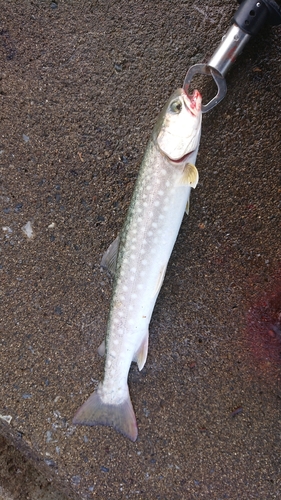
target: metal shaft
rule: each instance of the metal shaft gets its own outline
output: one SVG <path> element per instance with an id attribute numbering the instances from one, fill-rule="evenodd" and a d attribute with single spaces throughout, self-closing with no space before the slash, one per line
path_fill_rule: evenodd
<path id="1" fill-rule="evenodd" d="M 231 66 L 235 61 L 237 57 L 241 52 L 251 36 L 241 29 L 234 23 L 229 29 L 225 36 L 223 37 L 221 42 L 217 49 L 207 64 L 208 67 L 212 68 L 217 71 L 220 75 L 224 76 Z"/>

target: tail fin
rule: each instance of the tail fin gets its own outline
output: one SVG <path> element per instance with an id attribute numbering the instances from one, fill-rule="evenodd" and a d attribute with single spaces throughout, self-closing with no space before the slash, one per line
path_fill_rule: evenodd
<path id="1" fill-rule="evenodd" d="M 103 425 L 112 426 L 117 431 L 127 437 L 132 441 L 136 441 L 138 432 L 135 415 L 130 398 L 129 391 L 128 392 L 128 397 L 120 404 L 116 405 L 103 403 L 98 391 L 95 391 L 78 410 L 75 415 L 73 421 L 74 424 L 87 425 L 91 426 L 96 425 Z"/>

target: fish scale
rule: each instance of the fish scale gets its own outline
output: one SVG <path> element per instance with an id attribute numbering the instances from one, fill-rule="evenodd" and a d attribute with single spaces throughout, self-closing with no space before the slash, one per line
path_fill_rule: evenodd
<path id="1" fill-rule="evenodd" d="M 183 89 L 179 89 L 171 97 L 164 109 L 160 114 L 145 153 L 127 216 L 120 237 L 110 247 L 104 260 L 110 262 L 109 267 L 113 267 L 112 263 L 116 260 L 114 285 L 107 330 L 105 346 L 106 355 L 104 380 L 90 397 L 78 411 L 74 418 L 74 423 L 89 425 L 110 425 L 134 441 L 137 436 L 137 426 L 128 388 L 127 380 L 131 362 L 136 360 L 140 371 L 146 362 L 148 346 L 148 330 L 152 312 L 164 278 L 166 269 L 189 199 L 191 187 L 195 187 L 198 181 L 198 172 L 194 165 L 199 147 L 201 124 L 201 95 L 195 90 L 193 96 L 187 96 Z"/>

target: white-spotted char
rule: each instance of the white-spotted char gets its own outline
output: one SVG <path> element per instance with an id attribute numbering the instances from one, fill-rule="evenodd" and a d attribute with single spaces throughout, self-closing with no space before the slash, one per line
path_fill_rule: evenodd
<path id="1" fill-rule="evenodd" d="M 195 90 L 192 96 L 188 96 L 183 89 L 178 89 L 171 97 L 159 116 L 144 156 L 127 216 L 121 233 L 111 245 L 103 257 L 102 265 L 108 267 L 115 275 L 114 285 L 105 344 L 98 349 L 101 354 L 105 350 L 106 355 L 104 380 L 77 412 L 74 418 L 74 423 L 88 425 L 110 425 L 133 441 L 137 439 L 137 424 L 128 389 L 127 378 L 132 361 L 136 361 L 141 371 L 146 361 L 148 348 L 149 324 L 155 303 L 162 284 L 167 266 L 184 214 L 188 210 L 191 187 L 195 188 L 198 181 L 198 174 L 195 163 L 199 146 L 201 129 L 201 95 Z"/>

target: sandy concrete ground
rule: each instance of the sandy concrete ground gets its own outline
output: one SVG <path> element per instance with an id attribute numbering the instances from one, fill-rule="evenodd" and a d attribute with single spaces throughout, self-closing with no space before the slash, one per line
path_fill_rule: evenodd
<path id="1" fill-rule="evenodd" d="M 102 377 L 104 361 L 96 354 L 105 332 L 111 289 L 110 278 L 99 269 L 100 257 L 122 227 L 144 150 L 156 116 L 171 92 L 181 85 L 189 65 L 208 60 L 226 30 L 237 5 L 234 1 L 92 1 L 1 1 L 1 80 L 1 273 L 2 297 L 0 414 L 12 418 L 0 425 L 6 457 L 18 449 L 47 480 L 51 480 L 68 498 L 145 499 L 281 499 L 280 451 L 281 253 L 280 247 L 281 197 L 280 157 L 281 63 L 280 27 L 265 30 L 246 49 L 227 78 L 228 96 L 214 111 L 204 116 L 200 153 L 197 162 L 201 181 L 192 196 L 190 214 L 184 220 L 151 322 L 148 360 L 142 373 L 133 365 L 128 379 L 139 428 L 138 442 L 132 443 L 109 428 L 77 428 L 72 425 L 73 415 Z M 0 486 L 16 499 L 33 498 L 31 493 L 15 488 L 16 469 L 0 468 Z M 29 222 L 33 230 L 32 238 L 28 238 L 22 229 Z M 201 89 L 206 96 L 211 83 L 206 79 Z"/>

